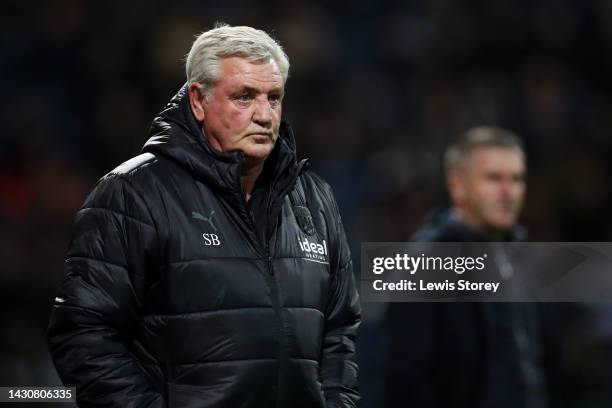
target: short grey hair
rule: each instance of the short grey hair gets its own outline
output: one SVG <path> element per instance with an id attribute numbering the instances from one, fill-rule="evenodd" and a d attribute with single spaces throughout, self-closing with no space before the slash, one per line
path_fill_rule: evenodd
<path id="1" fill-rule="evenodd" d="M 474 151 L 480 148 L 487 147 L 498 147 L 518 150 L 524 156 L 523 144 L 517 134 L 508 130 L 499 127 L 491 126 L 478 126 L 470 129 L 464 133 L 454 142 L 447 148 L 444 158 L 444 164 L 447 172 L 453 170 L 460 164 L 467 160 Z"/>
<path id="2" fill-rule="evenodd" d="M 271 57 L 278 65 L 284 84 L 288 78 L 289 70 L 289 60 L 279 43 L 264 31 L 245 26 L 231 26 L 219 22 L 213 29 L 201 33 L 193 43 L 186 59 L 186 76 L 189 83 L 202 83 L 206 87 L 211 87 L 218 80 L 220 62 L 223 58 L 235 56 L 242 57 L 254 61 L 268 61 Z"/>

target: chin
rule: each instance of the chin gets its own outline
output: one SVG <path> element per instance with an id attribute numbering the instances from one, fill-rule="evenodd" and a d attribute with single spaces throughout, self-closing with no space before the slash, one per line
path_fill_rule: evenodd
<path id="1" fill-rule="evenodd" d="M 506 219 L 502 220 L 496 220 L 490 223 L 491 226 L 495 229 L 501 231 L 508 231 L 513 229 L 515 225 L 515 220 L 513 219 L 511 220 Z"/>
<path id="2" fill-rule="evenodd" d="M 250 146 L 244 149 L 243 150 L 244 156 L 248 159 L 254 161 L 261 161 L 266 160 L 272 151 L 274 146 L 270 144 L 271 145 L 260 145 L 254 146 Z"/>

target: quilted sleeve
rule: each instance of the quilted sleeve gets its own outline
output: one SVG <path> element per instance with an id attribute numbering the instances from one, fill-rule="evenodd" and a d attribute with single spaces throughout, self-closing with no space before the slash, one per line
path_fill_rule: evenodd
<path id="1" fill-rule="evenodd" d="M 165 404 L 160 393 L 130 350 L 130 338 L 139 321 L 139 314 L 148 283 L 147 274 L 155 264 L 158 252 L 156 228 L 142 198 L 125 177 L 111 174 L 99 182 L 76 215 L 66 265 L 66 275 L 52 311 L 48 333 L 48 342 L 54 363 L 64 384 L 76 387 L 77 405 L 84 407 L 161 407 Z"/>
<path id="2" fill-rule="evenodd" d="M 331 204 L 336 243 L 332 246 L 334 253 L 330 255 L 330 261 L 332 278 L 330 298 L 326 313 L 325 333 L 324 337 L 321 372 L 323 390 L 328 408 L 343 408 L 356 407 L 360 397 L 357 386 L 358 368 L 355 357 L 356 332 L 361 320 L 361 309 L 352 266 L 351 255 L 339 212 L 334 198 L 328 186 L 328 196 Z"/>

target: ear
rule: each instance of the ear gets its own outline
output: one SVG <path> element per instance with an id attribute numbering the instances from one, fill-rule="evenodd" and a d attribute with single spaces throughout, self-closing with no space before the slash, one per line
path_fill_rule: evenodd
<path id="1" fill-rule="evenodd" d="M 460 174 L 458 174 L 458 170 L 451 170 L 447 175 L 446 179 L 447 183 L 447 187 L 449 194 L 451 200 L 454 205 L 460 205 L 464 201 L 466 193 L 462 178 Z"/>
<path id="2" fill-rule="evenodd" d="M 201 89 L 201 85 L 197 83 L 192 83 L 189 85 L 188 92 L 191 109 L 195 117 L 198 122 L 203 122 L 205 116 L 204 109 L 205 97 L 203 97 Z"/>

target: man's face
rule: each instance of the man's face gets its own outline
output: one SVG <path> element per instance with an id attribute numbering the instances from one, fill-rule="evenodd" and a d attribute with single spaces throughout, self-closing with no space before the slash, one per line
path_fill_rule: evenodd
<path id="1" fill-rule="evenodd" d="M 522 205 L 525 193 L 525 165 L 523 153 L 519 150 L 514 148 L 494 147 L 483 147 L 477 149 L 450 175 L 449 184 L 451 195 L 455 205 L 460 211 L 465 223 L 478 230 L 485 231 L 492 231 L 509 230 L 516 224 Z"/>
<path id="2" fill-rule="evenodd" d="M 265 62 L 248 60 L 240 57 L 229 57 L 221 60 L 218 80 L 203 98 L 195 101 L 191 100 L 195 116 L 203 123 L 203 129 L 212 147 L 220 151 L 239 150 L 244 153 L 246 162 L 260 165 L 268 156 L 276 143 L 281 118 L 284 89 L 283 79 L 277 64 L 273 59 Z"/>

